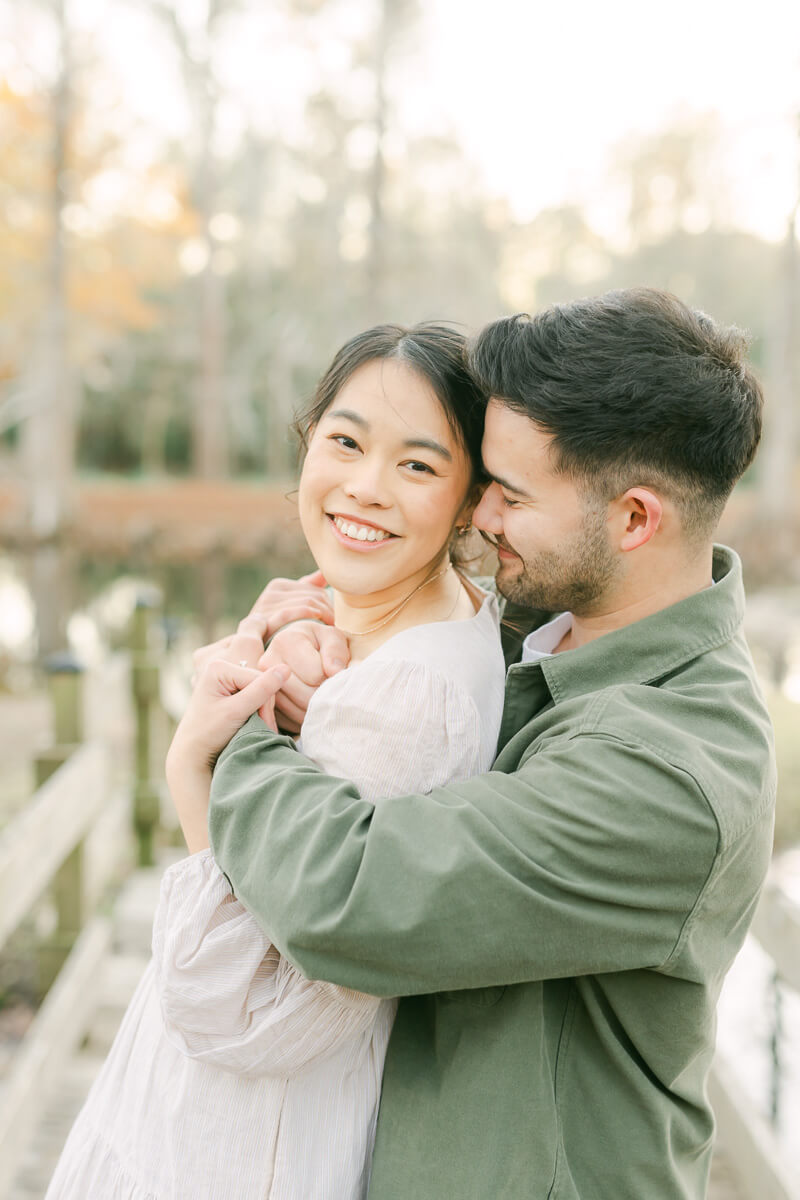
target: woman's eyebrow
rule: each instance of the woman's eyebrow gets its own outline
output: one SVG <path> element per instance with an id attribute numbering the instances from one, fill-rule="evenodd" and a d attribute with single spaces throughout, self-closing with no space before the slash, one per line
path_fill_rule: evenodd
<path id="1" fill-rule="evenodd" d="M 412 438 L 404 441 L 403 445 L 408 448 L 427 449 L 439 455 L 451 463 L 454 460 L 450 451 L 434 440 L 422 438 Z"/>
<path id="2" fill-rule="evenodd" d="M 367 430 L 370 428 L 369 423 L 365 418 L 353 410 L 339 409 L 334 410 L 329 410 L 323 414 L 326 417 L 340 419 L 346 419 Z"/>

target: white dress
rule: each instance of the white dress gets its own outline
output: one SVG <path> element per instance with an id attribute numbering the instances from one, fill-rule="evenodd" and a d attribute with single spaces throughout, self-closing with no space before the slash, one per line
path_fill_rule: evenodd
<path id="1" fill-rule="evenodd" d="M 277 953 L 266 934 L 232 894 L 210 851 L 198 852 L 169 868 L 164 877 L 153 933 L 153 957 L 130 1004 L 107 1059 L 70 1134 L 45 1200 L 358 1200 L 366 1193 L 383 1064 L 396 1004 L 305 977 Z M 303 728 L 303 751 L 327 773 L 354 780 L 368 798 L 424 791 L 491 767 L 502 713 L 505 671 L 499 644 L 497 602 L 488 595 L 472 619 L 418 626 L 395 635 L 370 656 L 325 682 L 312 699 Z"/>

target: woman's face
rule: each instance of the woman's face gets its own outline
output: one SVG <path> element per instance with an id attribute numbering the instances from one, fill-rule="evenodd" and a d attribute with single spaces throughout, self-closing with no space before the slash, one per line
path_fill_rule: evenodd
<path id="1" fill-rule="evenodd" d="M 438 398 L 428 382 L 405 363 L 394 359 L 381 359 L 362 364 L 344 384 L 312 433 L 299 484 L 299 513 L 304 533 L 319 568 L 332 588 L 350 596 L 378 595 L 390 601 L 393 591 L 404 595 L 442 562 L 455 525 L 465 520 L 472 473 L 468 457 L 453 433 Z"/>

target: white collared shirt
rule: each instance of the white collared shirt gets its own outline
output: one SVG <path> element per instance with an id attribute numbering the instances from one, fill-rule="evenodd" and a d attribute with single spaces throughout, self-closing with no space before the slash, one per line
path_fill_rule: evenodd
<path id="1" fill-rule="evenodd" d="M 552 656 L 556 648 L 567 634 L 571 631 L 573 623 L 573 616 L 569 611 L 560 614 L 544 625 L 533 631 L 527 636 L 523 644 L 521 662 L 525 663 L 537 661 L 543 658 Z"/>

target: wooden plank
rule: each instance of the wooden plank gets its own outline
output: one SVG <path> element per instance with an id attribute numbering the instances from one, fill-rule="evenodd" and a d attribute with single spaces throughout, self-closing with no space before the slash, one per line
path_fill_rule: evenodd
<path id="1" fill-rule="evenodd" d="M 0 1196 L 5 1195 L 22 1159 L 39 1114 L 53 1089 L 66 1062 L 84 1035 L 97 1001 L 98 968 L 112 943 L 112 923 L 108 918 L 95 917 L 84 929 L 30 1027 L 9 1071 L 0 1094 Z"/>
<path id="2" fill-rule="evenodd" d="M 108 763 L 106 748 L 100 742 L 90 742 L 77 750 L 34 795 L 27 807 L 5 828 L 0 838 L 0 948 L 41 894 L 67 856 L 81 839 L 102 806 L 107 795 Z"/>
<path id="3" fill-rule="evenodd" d="M 764 950 L 773 960 L 780 977 L 794 990 L 800 994 L 800 909 L 778 888 L 773 886 L 765 889 L 755 915 L 751 932 Z"/>
<path id="4" fill-rule="evenodd" d="M 709 1096 L 717 1122 L 719 1137 L 724 1147 L 726 1156 L 741 1180 L 744 1194 L 763 1200 L 800 1200 L 800 1181 L 785 1162 L 782 1150 L 768 1124 L 748 1101 L 727 1062 L 717 1053 L 709 1080 Z"/>

